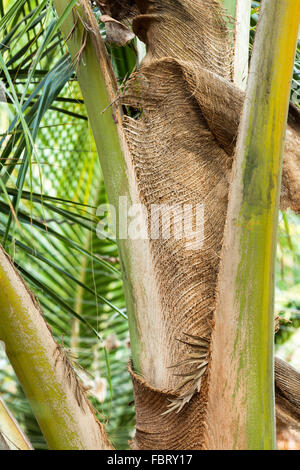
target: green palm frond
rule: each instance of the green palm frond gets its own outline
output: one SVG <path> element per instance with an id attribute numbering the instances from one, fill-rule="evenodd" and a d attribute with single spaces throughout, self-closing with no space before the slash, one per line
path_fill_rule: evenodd
<path id="1" fill-rule="evenodd" d="M 95 214 L 98 205 L 107 201 L 97 155 L 73 67 L 58 29 L 57 17 L 49 2 L 11 2 L 15 10 L 9 9 L 1 18 L 4 34 L 0 49 L 2 59 L 0 77 L 6 100 L 4 111 L 0 111 L 7 125 L 1 130 L 0 143 L 1 152 L 0 167 L 0 237 L 21 273 L 37 296 L 47 320 L 59 342 L 72 355 L 77 344 L 74 366 L 91 391 L 91 400 L 97 411 L 106 421 L 111 438 L 119 448 L 126 448 L 133 427 L 134 411 L 128 404 L 132 399 L 132 387 L 126 366 L 129 356 L 127 320 L 116 243 L 108 234 L 107 239 L 98 239 L 96 233 L 98 218 Z M 5 365 L 0 372 L 0 389 L 22 424 L 36 448 L 45 448 L 45 442 L 14 374 L 2 353 L 1 360 Z M 123 49 L 109 46 L 120 82 L 124 81 L 136 64 L 133 45 Z M 113 348 L 109 343 L 113 338 L 115 342 Z"/>

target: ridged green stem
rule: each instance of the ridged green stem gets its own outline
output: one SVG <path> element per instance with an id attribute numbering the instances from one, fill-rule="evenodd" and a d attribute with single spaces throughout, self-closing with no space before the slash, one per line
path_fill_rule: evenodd
<path id="1" fill-rule="evenodd" d="M 233 69 L 233 82 L 241 89 L 245 90 L 247 85 L 248 70 L 249 48 L 250 15 L 251 13 L 251 0 L 221 0 L 223 5 L 235 22 L 233 24 L 229 23 L 229 28 L 233 27 L 234 35 L 233 42 L 234 46 Z"/>
<path id="2" fill-rule="evenodd" d="M 35 300 L 4 251 L 0 245 L 0 340 L 4 342 L 7 356 L 22 386 L 50 449 L 57 450 L 100 450 L 110 448 L 104 429 L 97 420 L 76 378 L 75 373 L 58 347 L 45 321 Z"/>
<path id="3" fill-rule="evenodd" d="M 208 441 L 211 448 L 258 449 L 271 449 L 275 448 L 273 353 L 274 333 L 273 299 L 274 295 L 274 273 L 282 158 L 291 80 L 300 16 L 300 0 L 264 0 L 255 39 L 246 98 L 240 127 L 235 160 L 218 285 L 218 293 L 212 342 L 211 385 L 208 408 L 208 422 L 213 422 L 216 415 L 220 426 L 212 430 Z"/>
<path id="4" fill-rule="evenodd" d="M 32 450 L 31 444 L 18 424 L 6 406 L 3 400 L 0 397 L 0 434 L 2 434 L 2 445 L 6 445 L 9 449 L 14 450 Z M 1 441 L 0 443 L 0 451 L 1 449 Z"/>
<path id="5" fill-rule="evenodd" d="M 130 185 L 128 179 L 132 167 L 126 145 L 122 127 L 122 120 L 120 110 L 116 103 L 118 92 L 117 85 L 103 41 L 100 34 L 99 28 L 88 1 L 82 0 L 73 10 L 73 14 L 67 17 L 62 26 L 62 32 L 67 41 L 67 45 L 76 68 L 77 76 L 79 84 L 93 133 L 100 161 L 109 202 L 116 209 L 117 223 L 119 219 L 119 197 L 125 195 L 128 199 L 128 205 L 132 202 Z M 118 245 L 122 266 L 124 287 L 129 323 L 132 358 L 136 369 L 139 370 L 139 358 L 140 340 L 136 325 L 136 319 L 134 313 L 133 288 L 131 284 L 131 271 L 135 269 L 132 260 L 132 254 L 135 247 L 126 240 L 118 240 Z M 68 4 L 68 0 L 53 0 L 58 14 L 62 15 Z M 82 24 L 82 19 L 88 27 Z M 78 54 L 81 49 L 82 53 Z"/>

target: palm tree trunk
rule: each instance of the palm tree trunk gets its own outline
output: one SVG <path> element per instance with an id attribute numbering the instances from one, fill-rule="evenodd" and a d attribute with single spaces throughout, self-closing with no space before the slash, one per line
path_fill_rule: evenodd
<path id="1" fill-rule="evenodd" d="M 0 332 L 0 339 L 4 342 L 7 356 L 18 377 L 28 399 L 49 447 L 56 450 L 78 450 L 107 449 L 111 448 L 102 425 L 98 422 L 84 391 L 65 353 L 55 341 L 43 317 L 36 300 L 16 271 L 11 260 L 0 246 L 0 309 L 1 313 Z"/>
<path id="2" fill-rule="evenodd" d="M 21 450 L 33 450 L 32 446 L 27 437 L 22 430 L 19 425 L 10 412 L 3 401 L 0 397 L 0 448 L 2 451 L 1 445 L 1 441 L 4 449 Z M 2 441 L 1 438 L 1 433 L 2 435 Z"/>
<path id="3" fill-rule="evenodd" d="M 248 88 L 240 128 L 233 174 L 217 290 L 217 304 L 214 316 L 210 374 L 210 384 L 208 397 L 206 445 L 211 449 L 273 449 L 275 445 L 273 357 L 274 327 L 273 299 L 274 293 L 274 269 L 282 157 L 292 71 L 300 17 L 300 5 L 297 0 L 284 1 L 264 0 L 253 53 Z"/>

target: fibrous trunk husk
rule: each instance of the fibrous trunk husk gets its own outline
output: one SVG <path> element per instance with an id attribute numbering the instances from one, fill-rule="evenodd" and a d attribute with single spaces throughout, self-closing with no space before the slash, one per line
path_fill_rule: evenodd
<path id="1" fill-rule="evenodd" d="M 165 411 L 170 403 L 177 399 L 178 395 L 171 391 L 162 391 L 150 386 L 142 377 L 134 373 L 130 363 L 129 370 L 133 383 L 135 400 L 136 416 L 136 432 L 130 447 L 135 450 L 141 449 L 145 450 L 158 449 L 182 449 L 184 444 L 185 449 L 198 450 L 201 437 L 201 428 L 199 424 L 204 418 L 203 408 L 199 406 L 196 395 L 191 399 L 188 406 L 184 407 L 182 411 L 165 414 Z M 279 358 L 275 358 L 275 384 L 276 414 L 277 422 L 281 431 L 287 427 L 300 432 L 300 375 L 295 369 Z"/>
<path id="2" fill-rule="evenodd" d="M 132 373 L 136 400 L 137 432 L 132 448 L 141 449 L 200 449 L 203 445 L 204 420 L 208 387 L 206 373 L 201 378 L 201 383 L 192 380 L 180 388 L 180 393 L 174 393 L 182 380 L 177 374 L 192 374 L 194 369 L 191 363 L 181 362 L 190 357 L 191 345 L 184 335 L 189 334 L 209 342 L 212 328 L 215 294 L 227 207 L 228 189 L 244 93 L 232 84 L 232 42 L 226 25 L 228 19 L 217 0 L 140 0 L 123 2 L 103 0 L 101 5 L 107 13 L 119 20 L 131 18 L 134 31 L 147 46 L 147 54 L 140 69 L 132 78 L 122 98 L 122 103 L 143 111 L 138 119 L 124 117 L 124 127 L 132 157 L 132 161 L 139 189 L 140 200 L 150 212 L 154 204 L 165 205 L 164 214 L 172 216 L 172 206 L 181 207 L 185 204 L 202 204 L 204 208 L 204 236 L 197 248 L 189 239 L 176 237 L 176 226 L 170 239 L 161 234 L 150 242 L 151 262 L 154 267 L 157 300 L 141 313 L 159 330 L 155 349 L 149 330 L 145 331 L 140 325 L 141 342 L 146 360 L 141 362 L 139 375 Z M 291 207 L 295 212 L 300 212 L 300 160 L 298 111 L 292 109 L 287 135 L 283 175 L 282 208 Z M 170 402 L 177 403 L 192 389 L 196 392 L 179 413 L 164 414 Z M 177 370 L 170 368 L 171 364 L 178 364 Z M 156 311 L 152 305 L 160 305 Z"/>
<path id="3" fill-rule="evenodd" d="M 276 415 L 277 419 L 281 424 L 294 429 L 300 432 L 300 374 L 295 369 L 279 358 L 276 358 L 275 363 L 275 383 L 276 405 Z"/>

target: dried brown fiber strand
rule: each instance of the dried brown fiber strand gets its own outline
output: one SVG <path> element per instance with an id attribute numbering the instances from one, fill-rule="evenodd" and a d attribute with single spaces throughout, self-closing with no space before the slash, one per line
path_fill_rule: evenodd
<path id="1" fill-rule="evenodd" d="M 227 206 L 228 190 L 236 138 L 244 96 L 231 82 L 232 70 L 231 37 L 226 25 L 224 12 L 217 0 L 141 0 L 120 2 L 103 0 L 106 13 L 121 21 L 126 17 L 132 19 L 133 30 L 147 45 L 147 54 L 140 69 L 132 78 L 122 98 L 122 103 L 144 110 L 137 120 L 124 116 L 124 126 L 139 190 L 140 200 L 150 211 L 152 205 L 159 204 L 171 207 L 186 204 L 203 204 L 205 212 L 204 241 L 201 249 L 191 250 L 187 239 L 177 239 L 176 234 L 169 238 L 151 239 L 151 256 L 155 271 L 157 291 L 161 307 L 158 312 L 153 312 L 150 305 L 148 314 L 161 326 L 157 345 L 161 369 L 165 372 L 163 380 L 153 373 L 151 377 L 142 371 L 143 380 L 131 371 L 135 394 L 137 420 L 136 435 L 132 444 L 134 449 L 200 449 L 203 444 L 204 420 L 208 389 L 207 374 L 202 375 L 200 393 L 195 393 L 188 404 L 178 413 L 164 414 L 170 402 L 184 397 L 195 384 L 187 383 L 180 393 L 174 393 L 180 382 L 177 374 L 188 373 L 195 367 L 184 363 L 174 370 L 169 367 L 188 358 L 191 353 L 190 346 L 184 340 L 184 333 L 209 340 L 212 327 L 212 316 L 215 306 L 215 293 Z M 288 129 L 283 178 L 282 205 L 300 212 L 299 181 L 300 156 L 299 146 L 295 149 L 295 141 L 300 142 L 296 123 L 291 123 Z"/>
<path id="2" fill-rule="evenodd" d="M 281 209 L 285 210 L 289 208 L 299 215 L 300 211 L 300 110 L 295 105 L 291 103 L 289 108 L 288 123 L 286 134 L 283 168 L 282 174 L 281 197 Z"/>

